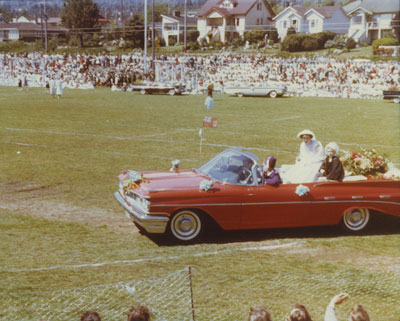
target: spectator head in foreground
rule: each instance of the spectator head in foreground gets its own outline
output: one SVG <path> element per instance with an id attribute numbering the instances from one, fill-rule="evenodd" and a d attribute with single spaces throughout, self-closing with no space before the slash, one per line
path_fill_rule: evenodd
<path id="1" fill-rule="evenodd" d="M 98 313 L 94 311 L 87 311 L 82 314 L 80 321 L 101 321 L 101 319 Z"/>
<path id="2" fill-rule="evenodd" d="M 357 305 L 354 305 L 350 313 L 349 321 L 370 321 L 369 315 L 368 314 L 364 307 L 360 304 L 355 304 Z"/>
<path id="3" fill-rule="evenodd" d="M 305 306 L 301 304 L 297 303 L 298 304 L 295 304 L 290 313 L 286 321 L 312 321 L 311 317 Z"/>
<path id="4" fill-rule="evenodd" d="M 256 307 L 251 307 L 249 315 L 248 321 L 271 321 L 271 315 L 267 308 L 263 306 L 254 306 Z"/>
<path id="5" fill-rule="evenodd" d="M 139 306 L 137 307 L 132 307 L 128 314 L 128 316 L 127 321 L 150 321 L 150 313 L 147 307 L 143 306 Z"/>

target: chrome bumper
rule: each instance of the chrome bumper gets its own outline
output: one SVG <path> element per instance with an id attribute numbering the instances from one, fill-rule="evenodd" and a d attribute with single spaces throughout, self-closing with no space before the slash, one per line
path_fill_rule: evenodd
<path id="1" fill-rule="evenodd" d="M 127 214 L 129 214 L 130 218 L 142 227 L 143 227 L 146 232 L 151 233 L 165 233 L 169 218 L 164 216 L 155 216 L 140 212 L 140 211 L 136 210 L 127 204 L 119 191 L 113 193 L 115 197 L 120 204 L 125 210 Z"/>

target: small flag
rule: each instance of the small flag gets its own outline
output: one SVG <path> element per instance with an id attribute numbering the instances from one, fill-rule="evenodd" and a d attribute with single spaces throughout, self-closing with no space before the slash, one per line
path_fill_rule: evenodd
<path id="1" fill-rule="evenodd" d="M 218 126 L 218 119 L 213 117 L 207 116 L 205 116 L 203 120 L 203 127 L 217 128 Z"/>

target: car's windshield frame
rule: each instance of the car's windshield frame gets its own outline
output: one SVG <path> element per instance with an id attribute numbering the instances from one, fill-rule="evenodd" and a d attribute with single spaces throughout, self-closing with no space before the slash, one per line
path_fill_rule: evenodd
<path id="1" fill-rule="evenodd" d="M 198 171 L 216 181 L 219 181 L 225 184 L 251 186 L 258 185 L 258 175 L 257 175 L 259 167 L 257 163 L 258 157 L 254 154 L 250 152 L 241 150 L 241 148 L 234 147 L 225 150 L 214 157 L 198 169 Z M 248 165 L 251 165 L 251 167 L 244 166 L 246 161 Z M 241 179 L 243 175 L 245 175 L 243 179 Z M 237 164 L 234 164 L 235 160 Z"/>

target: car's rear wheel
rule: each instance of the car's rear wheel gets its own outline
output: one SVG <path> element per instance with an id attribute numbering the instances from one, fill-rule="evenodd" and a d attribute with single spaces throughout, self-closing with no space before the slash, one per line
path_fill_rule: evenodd
<path id="1" fill-rule="evenodd" d="M 241 92 L 236 95 L 239 97 L 243 97 L 244 96 L 243 93 L 241 93 Z"/>
<path id="2" fill-rule="evenodd" d="M 273 90 L 273 91 L 270 92 L 269 95 L 270 98 L 276 98 L 277 96 L 277 92 Z"/>
<path id="3" fill-rule="evenodd" d="M 169 89 L 169 95 L 171 96 L 175 95 L 175 90 L 171 89 L 170 91 Z"/>
<path id="4" fill-rule="evenodd" d="M 145 89 L 141 89 L 140 92 L 143 96 L 144 95 L 146 94 L 146 90 Z"/>
<path id="5" fill-rule="evenodd" d="M 357 233 L 362 231 L 365 230 L 370 220 L 370 213 L 368 209 L 364 208 L 358 208 L 354 209 L 351 209 L 345 212 L 342 218 L 341 227 L 347 232 L 353 233 Z"/>
<path id="6" fill-rule="evenodd" d="M 169 231 L 172 236 L 179 241 L 188 242 L 196 240 L 201 234 L 203 230 L 203 221 L 201 215 L 193 211 L 189 210 L 182 210 L 182 211 L 175 213 L 170 221 L 169 226 Z"/>

